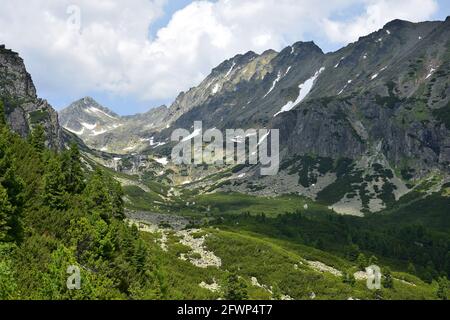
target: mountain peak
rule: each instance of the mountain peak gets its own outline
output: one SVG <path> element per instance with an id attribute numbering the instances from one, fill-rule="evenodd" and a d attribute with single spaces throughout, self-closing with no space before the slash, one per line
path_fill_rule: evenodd
<path id="1" fill-rule="evenodd" d="M 324 54 L 323 53 L 322 49 L 317 45 L 316 45 L 314 41 L 310 41 L 304 42 L 305 41 L 300 41 L 295 43 L 291 46 L 291 47 L 295 49 L 306 50 L 314 51 L 320 53 Z"/>
<path id="2" fill-rule="evenodd" d="M 66 108 L 61 111 L 65 112 L 71 109 L 75 109 L 82 110 L 86 112 L 98 112 L 106 114 L 108 116 L 115 118 L 119 118 L 119 115 L 114 112 L 108 108 L 103 106 L 99 103 L 93 98 L 89 96 L 80 99 L 72 103 Z"/>
<path id="3" fill-rule="evenodd" d="M 384 25 L 383 29 L 395 27 L 404 27 L 408 25 L 414 25 L 411 22 L 399 19 L 395 19 L 389 22 Z"/>
<path id="4" fill-rule="evenodd" d="M 79 100 L 81 100 L 85 103 L 87 104 L 88 103 L 93 103 L 98 104 L 98 102 L 93 98 L 89 96 L 87 96 L 81 99 Z"/>
<path id="5" fill-rule="evenodd" d="M 80 99 L 72 103 L 71 105 L 75 105 L 80 107 L 87 108 L 93 105 L 97 106 L 101 106 L 103 108 L 95 99 L 89 96 L 87 96 L 85 97 Z"/>

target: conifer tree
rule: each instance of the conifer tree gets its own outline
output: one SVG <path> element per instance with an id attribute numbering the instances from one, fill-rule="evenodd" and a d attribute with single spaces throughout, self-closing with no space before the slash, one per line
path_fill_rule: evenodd
<path id="1" fill-rule="evenodd" d="M 354 286 L 356 282 L 354 275 L 352 272 L 352 270 L 347 270 L 349 271 L 344 271 L 343 276 L 343 283 L 349 284 L 350 286 Z"/>
<path id="2" fill-rule="evenodd" d="M 438 288 L 436 294 L 439 299 L 443 300 L 447 300 L 448 298 L 448 293 L 449 285 L 448 281 L 446 277 L 440 277 L 438 280 Z"/>
<path id="3" fill-rule="evenodd" d="M 448 277 L 450 277 L 450 252 L 447 252 L 447 253 L 444 259 L 444 270 Z"/>
<path id="4" fill-rule="evenodd" d="M 97 169 L 89 181 L 84 191 L 84 198 L 87 209 L 98 213 L 101 217 L 107 221 L 112 218 L 123 219 L 124 217 L 124 204 L 122 199 L 123 195 L 122 189 L 119 183 L 112 178 L 108 176 L 99 169 Z"/>
<path id="5" fill-rule="evenodd" d="M 62 157 L 63 161 L 62 165 L 65 178 L 65 183 L 66 189 L 69 193 L 74 194 L 80 194 L 83 190 L 85 186 L 84 179 L 84 174 L 82 169 L 80 152 L 76 143 L 72 143 L 69 150 L 65 151 Z"/>
<path id="6" fill-rule="evenodd" d="M 124 193 L 120 183 L 111 178 L 109 178 L 108 183 L 109 184 L 111 189 L 110 192 L 112 203 L 113 210 L 112 213 L 113 217 L 117 219 L 122 220 L 125 218 L 124 203 L 123 199 Z"/>
<path id="7" fill-rule="evenodd" d="M 54 209 L 65 209 L 67 206 L 67 197 L 65 187 L 65 178 L 62 169 L 60 160 L 55 156 L 51 156 L 46 165 L 45 172 L 43 179 L 44 186 L 43 195 L 44 204 Z"/>
<path id="8" fill-rule="evenodd" d="M 394 287 L 393 277 L 392 276 L 391 272 L 389 268 L 385 268 L 384 271 L 384 278 L 383 285 L 385 288 L 389 288 L 389 289 Z"/>
<path id="9" fill-rule="evenodd" d="M 411 262 L 409 262 L 408 265 L 407 269 L 408 273 L 413 274 L 413 275 L 416 274 L 416 269 L 413 263 Z"/>
<path id="10" fill-rule="evenodd" d="M 13 212 L 13 208 L 11 204 L 8 199 L 8 195 L 6 189 L 5 190 L 1 184 L 0 185 L 0 242 L 1 242 L 7 239 L 7 236 L 10 229 L 9 222 L 10 217 L 11 217 Z"/>
<path id="11" fill-rule="evenodd" d="M 275 283 L 272 287 L 272 300 L 281 300 L 282 298 L 282 293 L 278 285 L 276 284 Z"/>
<path id="12" fill-rule="evenodd" d="M 0 127 L 6 126 L 6 115 L 3 101 L 0 100 Z"/>
<path id="13" fill-rule="evenodd" d="M 144 273 L 148 254 L 147 249 L 143 241 L 141 240 L 136 241 L 135 250 L 133 257 L 133 263 L 135 268 L 138 273 Z"/>
<path id="14" fill-rule="evenodd" d="M 37 125 L 33 130 L 31 136 L 31 144 L 35 151 L 41 154 L 44 152 L 45 148 L 45 131 L 42 125 Z"/>
<path id="15" fill-rule="evenodd" d="M 358 268 L 361 270 L 365 270 L 366 267 L 368 267 L 367 262 L 366 256 L 362 253 L 361 252 L 358 256 L 357 261 Z"/>
<path id="16" fill-rule="evenodd" d="M 108 188 L 105 182 L 106 177 L 103 172 L 98 168 L 91 177 L 84 191 L 84 198 L 87 209 L 100 215 L 104 219 L 108 221 L 111 217 L 113 210 L 111 196 Z"/>
<path id="17" fill-rule="evenodd" d="M 248 298 L 247 286 L 246 285 L 239 277 L 236 272 L 232 272 L 228 277 L 225 289 L 225 299 L 228 300 L 247 300 Z"/>
<path id="18" fill-rule="evenodd" d="M 1 205 L 3 211 L 0 215 L 4 217 L 3 221 L 5 224 L 3 228 L 4 230 L 8 229 L 8 233 L 10 240 L 19 240 L 21 233 L 21 221 L 20 223 L 21 208 L 23 204 L 23 183 L 16 175 L 13 156 L 12 158 L 10 146 L 11 135 L 9 131 L 6 127 L 0 128 L 0 184 L 4 197 Z"/>
<path id="19" fill-rule="evenodd" d="M 370 264 L 368 265 L 377 265 L 378 263 L 378 259 L 377 257 L 372 255 L 369 259 L 368 263 Z"/>

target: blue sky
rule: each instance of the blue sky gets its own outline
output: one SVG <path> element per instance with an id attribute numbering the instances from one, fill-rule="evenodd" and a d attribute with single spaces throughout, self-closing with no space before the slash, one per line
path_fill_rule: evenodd
<path id="1" fill-rule="evenodd" d="M 48 100 L 57 109 L 61 109 L 77 99 L 90 95 L 100 103 L 123 115 L 146 111 L 162 104 L 170 104 L 176 97 L 178 93 L 198 84 L 216 65 L 233 56 L 250 50 L 261 52 L 270 48 L 279 50 L 297 41 L 315 41 L 325 52 L 336 50 L 361 36 L 377 30 L 390 20 L 397 18 L 413 21 L 434 20 L 444 20 L 450 12 L 450 1 L 446 0 L 278 0 L 218 0 L 214 1 L 162 0 L 104 0 L 100 2 L 85 0 L 2 0 L 2 10 L 0 14 L 0 42 L 20 53 L 23 57 L 37 87 L 39 96 Z"/>

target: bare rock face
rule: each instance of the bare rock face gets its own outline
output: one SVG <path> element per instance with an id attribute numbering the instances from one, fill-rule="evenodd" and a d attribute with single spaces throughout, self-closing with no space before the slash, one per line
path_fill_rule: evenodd
<path id="1" fill-rule="evenodd" d="M 10 50 L 6 49 L 4 45 L 0 45 L 0 99 L 4 102 L 7 120 L 12 130 L 18 133 L 23 137 L 27 137 L 35 126 L 39 125 L 43 125 L 46 135 L 46 143 L 49 148 L 56 149 L 61 149 L 63 146 L 62 130 L 59 124 L 57 112 L 44 100 L 37 97 L 36 90 L 30 75 L 26 70 L 24 63 L 17 53 Z"/>
<path id="2" fill-rule="evenodd" d="M 280 129 L 281 146 L 285 159 L 294 155 L 312 155 L 334 159 L 345 158 L 357 160 L 378 144 L 387 160 L 397 172 L 403 171 L 415 177 L 422 177 L 434 169 L 449 173 L 450 101 L 450 19 L 443 22 L 412 23 L 395 19 L 381 29 L 335 52 L 325 54 L 313 42 L 300 42 L 286 48 L 278 53 L 270 51 L 261 55 L 249 54 L 228 60 L 215 69 L 199 86 L 181 94 L 169 110 L 171 127 L 158 138 L 165 139 L 174 127 L 191 128 L 193 121 L 203 120 L 204 128 L 271 128 Z"/>

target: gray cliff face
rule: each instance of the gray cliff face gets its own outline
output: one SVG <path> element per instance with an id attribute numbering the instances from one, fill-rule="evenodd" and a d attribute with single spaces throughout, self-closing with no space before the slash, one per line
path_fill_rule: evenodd
<path id="1" fill-rule="evenodd" d="M 46 143 L 48 147 L 55 149 L 61 149 L 63 146 L 63 133 L 59 124 L 57 112 L 44 100 L 38 98 L 36 92 L 32 79 L 26 69 L 23 61 L 18 54 L 5 48 L 2 44 L 0 47 L 0 99 L 4 102 L 7 120 L 12 130 L 24 137 L 27 137 L 36 125 L 42 125 L 46 133 Z"/>

